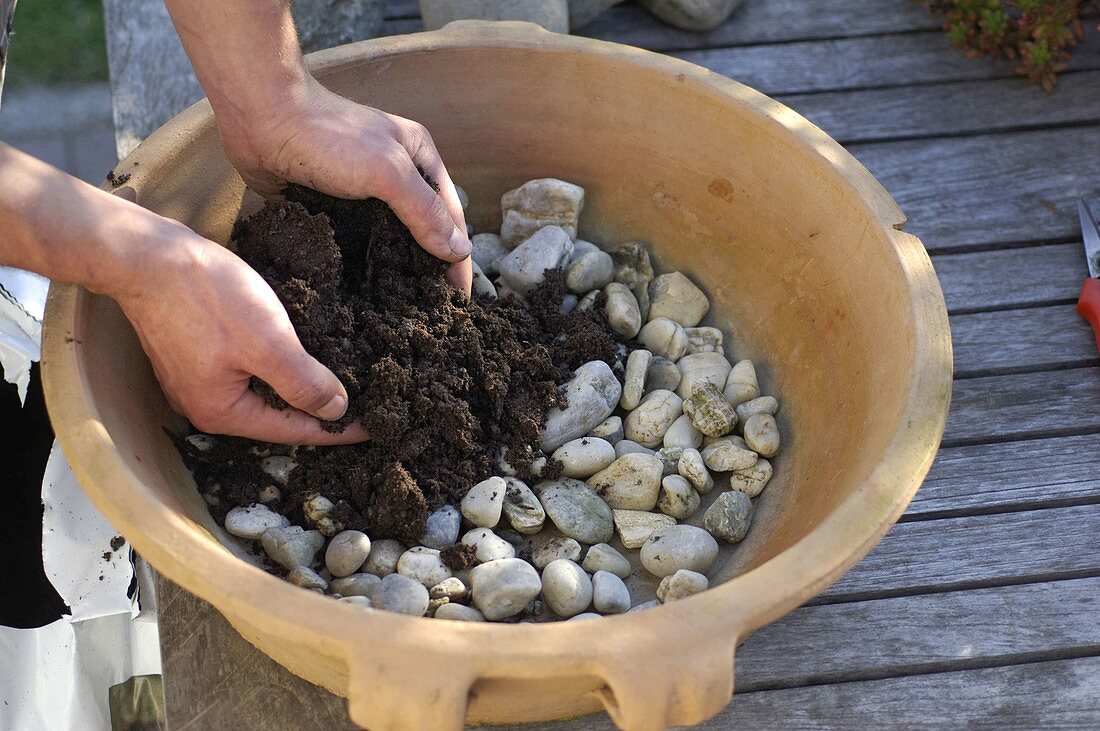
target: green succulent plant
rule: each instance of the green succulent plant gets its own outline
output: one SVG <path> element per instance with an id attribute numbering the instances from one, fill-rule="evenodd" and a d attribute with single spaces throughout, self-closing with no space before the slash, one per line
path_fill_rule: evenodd
<path id="1" fill-rule="evenodd" d="M 1081 18 L 1097 8 L 1097 0 L 913 0 L 924 5 L 930 14 L 942 20 L 947 36 L 953 44 L 962 48 L 968 57 L 991 57 L 1016 61 L 1015 71 L 1049 92 L 1057 84 L 1057 74 L 1065 69 L 1073 48 L 1084 39 L 1084 31 Z"/>

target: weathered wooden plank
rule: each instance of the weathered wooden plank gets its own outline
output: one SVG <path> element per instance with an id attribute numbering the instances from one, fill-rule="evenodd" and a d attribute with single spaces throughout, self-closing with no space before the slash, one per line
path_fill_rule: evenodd
<path id="1" fill-rule="evenodd" d="M 348 719 L 344 700 L 299 678 L 271 660 L 240 636 L 213 607 L 157 574 L 158 613 L 168 725 L 174 731 L 233 728 L 242 731 L 263 731 L 274 728 L 292 728 L 303 731 L 324 731 L 359 728 Z"/>
<path id="2" fill-rule="evenodd" d="M 1011 79 L 1022 97 L 1029 90 L 1037 108 L 1044 102 L 1051 107 L 1050 97 L 1012 74 L 1012 65 L 988 59 L 970 59 L 951 45 L 942 32 L 926 32 L 731 48 L 711 48 L 680 52 L 675 55 L 773 95 L 789 95 L 806 92 L 895 87 L 938 82 L 958 82 L 966 80 Z M 861 101 L 849 113 L 866 115 L 871 121 L 885 120 L 896 110 Z M 1097 69 L 1100 65 L 1100 50 L 1088 49 L 1074 56 L 1074 69 Z M 889 99 L 908 94 L 915 99 L 922 93 L 933 95 L 931 101 L 940 105 L 951 99 L 950 91 L 906 90 L 885 97 Z M 1016 119 L 1016 113 L 1004 115 L 1005 106 L 1000 105 L 999 126 Z M 926 117 L 936 112 L 951 117 L 942 107 L 934 106 L 921 110 Z"/>
<path id="3" fill-rule="evenodd" d="M 736 652 L 737 686 L 741 691 L 841 682 L 856 679 L 882 678 L 961 669 L 974 664 L 1010 664 L 1038 656 L 1051 660 L 1084 651 L 1100 651 L 1100 623 L 1094 619 L 1100 608 L 1100 578 L 1083 579 L 878 600 L 845 604 L 803 607 L 757 632 Z"/>
<path id="4" fill-rule="evenodd" d="M 1071 729 L 1096 728 L 1100 723 L 1100 705 L 1095 700 L 1100 691 L 1100 658 L 1083 658 L 875 680 L 736 694 L 729 705 L 713 718 L 695 727 L 701 731 L 818 729 L 930 729 L 961 728 L 1016 729 L 1056 728 Z M 614 731 L 615 727 L 604 713 L 557 723 L 490 727 L 519 731 Z M 879 643 L 875 642 L 863 649 L 870 652 Z"/>
<path id="5" fill-rule="evenodd" d="M 711 730 L 741 728 L 764 729 L 831 729 L 842 728 L 901 729 L 983 728 L 996 729 L 1079 729 L 1100 727 L 1100 657 L 1083 658 L 861 682 L 855 682 L 737 695 L 722 713 L 698 728 Z M 606 727 L 580 718 L 575 725 L 555 726 L 559 729 L 597 729 Z"/>
<path id="6" fill-rule="evenodd" d="M 1005 375 L 964 379 L 955 381 L 951 408 L 943 441 L 947 445 L 970 444 L 1085 433 L 1100 430 L 1100 368 L 1090 367 L 1069 370 Z"/>
<path id="7" fill-rule="evenodd" d="M 1005 242 L 1066 240 L 1080 235 L 1075 207 L 1077 198 L 1100 199 L 1100 182 L 1091 152 L 1100 136 L 1100 126 L 1075 128 L 1020 132 L 967 137 L 853 145 L 849 148 L 891 193 L 910 219 L 905 229 L 920 237 L 930 250 Z"/>
<path id="8" fill-rule="evenodd" d="M 756 0 L 745 3 L 724 25 L 708 33 L 687 32 L 664 25 L 639 6 L 626 4 L 612 8 L 578 33 L 585 35 L 657 50 L 683 49 L 780 42 L 926 30 L 938 27 L 938 23 L 913 3 L 899 3 L 892 0 L 865 0 L 859 3 L 852 3 L 845 0 L 818 0 L 808 3 L 797 0 Z"/>
<path id="9" fill-rule="evenodd" d="M 898 523 L 864 559 L 812 603 L 834 603 L 881 597 L 1089 576 L 1100 575 L 1100 504 L 1009 513 Z"/>
<path id="10" fill-rule="evenodd" d="M 779 96 L 780 100 L 797 110 L 836 139 L 845 144 L 875 140 L 1006 131 L 1044 126 L 1086 123 L 1100 121 L 1100 71 L 1090 70 L 1064 74 L 1054 95 L 1046 94 L 1017 77 L 1013 78 L 876 89 Z M 1093 64 L 1100 59 L 1092 58 L 1077 63 Z"/>
<path id="11" fill-rule="evenodd" d="M 953 254 L 941 254 L 933 257 L 933 263 L 947 302 L 949 312 L 958 313 L 1048 304 L 1076 300 L 1087 269 L 1082 243 L 1077 242 L 1061 244 Z"/>
<path id="12" fill-rule="evenodd" d="M 1100 500 L 1100 433 L 1075 436 L 1021 441 L 1007 443 L 941 448 L 929 474 L 901 521 L 987 512 L 1020 510 L 1040 506 L 1053 506 Z"/>
<path id="13" fill-rule="evenodd" d="M 1077 314 L 1074 305 L 1057 306 L 957 315 L 950 318 L 954 350 L 955 378 L 968 378 L 1033 370 L 1051 370 L 1100 364 L 1095 340 L 1089 327 Z"/>
<path id="14" fill-rule="evenodd" d="M 387 0 L 385 10 L 385 17 L 388 19 L 397 19 L 420 18 L 419 4 L 418 0 Z"/>

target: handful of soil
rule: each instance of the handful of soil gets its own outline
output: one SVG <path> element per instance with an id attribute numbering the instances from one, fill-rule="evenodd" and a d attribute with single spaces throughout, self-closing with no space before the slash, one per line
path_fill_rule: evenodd
<path id="1" fill-rule="evenodd" d="M 186 443 L 180 450 L 219 522 L 231 508 L 256 503 L 267 488 L 267 506 L 279 509 L 295 524 L 304 525 L 303 502 L 318 493 L 336 504 L 331 516 L 343 527 L 413 543 L 423 534 L 427 514 L 445 504 L 457 504 L 471 486 L 497 472 L 503 454 L 521 479 L 532 480 L 531 463 L 548 410 L 564 404 L 559 388 L 579 365 L 594 359 L 614 363 L 620 347 L 599 306 L 561 315 L 565 289 L 560 270 L 548 270 L 546 281 L 524 299 L 466 298 L 443 279 L 447 264 L 424 252 L 385 203 L 378 200 L 346 201 L 294 186 L 287 191 L 287 202 L 269 202 L 262 211 L 238 223 L 233 238 L 239 254 L 264 277 L 283 303 L 306 350 L 332 370 L 350 395 L 347 415 L 328 426 L 335 431 L 359 421 L 372 438 L 361 445 L 293 449 L 238 439 L 221 439 L 202 450 Z M 260 467 L 262 458 L 287 453 L 296 461 L 278 500 L 270 500 L 272 477 Z M 269 386 L 257 380 L 252 386 L 274 406 L 288 407 Z M 561 466 L 551 462 L 540 476 L 552 479 Z"/>

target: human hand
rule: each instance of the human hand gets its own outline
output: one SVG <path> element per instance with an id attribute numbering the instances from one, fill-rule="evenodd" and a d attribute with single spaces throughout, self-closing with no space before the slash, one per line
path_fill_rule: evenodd
<path id="1" fill-rule="evenodd" d="M 388 203 L 424 250 L 451 263 L 447 279 L 469 295 L 472 281 L 471 250 L 463 212 L 455 187 L 427 130 L 419 123 L 347 100 L 327 90 L 308 75 L 292 85 L 273 110 L 233 120 L 224 115 L 217 121 L 225 150 L 250 188 L 265 195 L 277 194 L 289 181 L 344 199 L 378 198 Z M 419 170 L 423 170 L 439 187 L 438 193 L 426 183 Z"/>
<path id="2" fill-rule="evenodd" d="M 145 247 L 133 269 L 142 276 L 123 291 L 110 292 L 133 325 L 170 404 L 202 431 L 286 444 L 343 444 L 363 441 L 368 435 L 356 424 L 335 435 L 324 430 L 319 419 L 334 420 L 345 415 L 348 395 L 336 376 L 304 350 L 281 303 L 261 276 L 230 251 L 200 237 L 181 225 L 166 221 L 155 246 Z M 276 410 L 249 387 L 252 375 L 264 380 L 292 407 Z"/>

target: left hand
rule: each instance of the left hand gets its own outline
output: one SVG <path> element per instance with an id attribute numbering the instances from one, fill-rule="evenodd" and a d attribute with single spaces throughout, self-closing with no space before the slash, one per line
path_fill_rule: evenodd
<path id="1" fill-rule="evenodd" d="M 462 208 L 454 185 L 427 129 L 422 124 L 341 98 L 307 76 L 291 88 L 276 113 L 260 115 L 236 125 L 219 120 L 219 131 L 227 154 L 251 189 L 266 195 L 277 194 L 288 181 L 343 199 L 378 198 L 388 203 L 424 250 L 451 263 L 447 279 L 469 296 L 472 280 L 471 247 Z M 418 169 L 422 169 L 439 187 L 438 193 L 427 184 Z"/>

